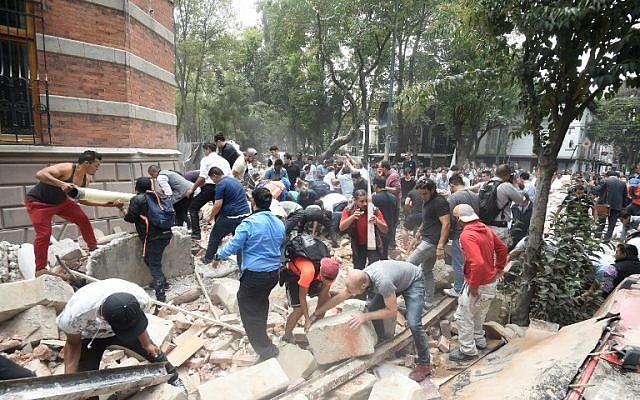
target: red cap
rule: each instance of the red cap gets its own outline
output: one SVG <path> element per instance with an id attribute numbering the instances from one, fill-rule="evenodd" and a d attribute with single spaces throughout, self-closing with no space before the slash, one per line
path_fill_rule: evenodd
<path id="1" fill-rule="evenodd" d="M 334 258 L 326 257 L 321 259 L 320 264 L 320 274 L 327 279 L 331 280 L 335 280 L 338 274 L 339 270 L 339 262 Z"/>

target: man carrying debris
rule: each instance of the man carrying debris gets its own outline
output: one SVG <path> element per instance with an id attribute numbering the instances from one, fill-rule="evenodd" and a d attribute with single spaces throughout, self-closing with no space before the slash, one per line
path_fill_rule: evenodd
<path id="1" fill-rule="evenodd" d="M 223 260 L 236 253 L 241 252 L 242 262 L 241 266 L 240 285 L 237 295 L 240 316 L 250 343 L 260 358 L 259 362 L 278 356 L 278 351 L 267 335 L 266 325 L 269 307 L 269 294 L 278 282 L 278 272 L 281 262 L 281 248 L 285 235 L 285 224 L 269 210 L 273 196 L 267 188 L 256 188 L 252 194 L 254 212 L 237 226 L 234 237 L 223 248 L 219 248 L 214 258 L 213 267 L 217 266 L 219 260 Z"/>
<path id="2" fill-rule="evenodd" d="M 186 197 L 186 192 L 191 188 L 192 183 L 179 173 L 171 170 L 161 169 L 159 165 L 151 165 L 148 169 L 148 173 L 151 179 L 155 179 L 162 192 L 167 196 L 171 197 L 176 217 L 175 226 L 182 226 L 186 221 L 188 226 L 190 226 L 190 222 L 188 218 L 188 212 L 191 201 L 191 197 Z"/>
<path id="3" fill-rule="evenodd" d="M 211 143 L 205 143 L 203 146 L 205 156 L 200 162 L 200 170 L 198 178 L 191 188 L 186 192 L 186 197 L 192 197 L 198 188 L 201 188 L 200 192 L 193 199 L 190 206 L 189 211 L 191 219 L 192 239 L 197 240 L 201 240 L 201 234 L 199 216 L 200 209 L 207 203 L 214 200 L 215 194 L 215 185 L 208 174 L 212 167 L 217 167 L 221 169 L 225 175 L 231 175 L 231 169 L 229 163 L 223 158 L 216 153 L 216 145 Z"/>
<path id="4" fill-rule="evenodd" d="M 367 220 L 368 206 L 367 192 L 361 190 L 354 192 L 353 205 L 344 209 L 342 215 L 339 226 L 340 231 L 347 231 L 351 239 L 352 257 L 354 269 L 363 269 L 367 264 L 367 260 L 371 263 L 380 260 L 382 244 L 381 241 L 381 235 L 389 232 L 389 228 L 380 210 L 376 210 L 369 221 Z M 376 250 L 368 250 L 367 245 L 368 222 L 373 222 L 375 224 L 376 246 Z"/>
<path id="5" fill-rule="evenodd" d="M 289 342 L 293 342 L 293 330 L 302 316 L 305 316 L 305 329 L 308 330 L 310 323 L 309 313 L 307 301 L 307 294 L 311 297 L 318 297 L 318 306 L 325 304 L 331 297 L 329 291 L 332 283 L 337 277 L 339 270 L 339 265 L 336 259 L 328 257 L 322 258 L 319 262 L 319 269 L 316 265 L 315 261 L 305 257 L 297 256 L 288 262 L 286 268 L 281 271 L 281 279 L 285 280 L 287 296 L 289 304 L 294 310 L 287 318 L 283 340 Z"/>
<path id="6" fill-rule="evenodd" d="M 136 230 L 142 243 L 143 253 L 143 260 L 148 267 L 153 278 L 152 286 L 155 290 L 156 299 L 165 303 L 166 299 L 165 290 L 168 286 L 165 276 L 162 270 L 162 260 L 164 251 L 169 244 L 173 236 L 170 225 L 163 226 L 157 222 L 150 212 L 150 206 L 149 202 L 153 201 L 160 205 L 160 199 L 156 193 L 152 191 L 151 180 L 147 177 L 141 177 L 136 180 L 135 188 L 137 195 L 131 199 L 128 209 L 124 213 L 124 221 L 135 224 Z"/>
<path id="7" fill-rule="evenodd" d="M 215 218 L 215 222 L 212 230 L 210 234 L 206 252 L 202 260 L 204 264 L 212 263 L 214 255 L 217 251 L 225 236 L 232 234 L 245 217 L 249 216 L 251 212 L 244 189 L 239 181 L 229 176 L 225 176 L 220 168 L 214 167 L 209 172 L 209 176 L 215 184 L 215 199 L 211 213 L 210 222 Z"/>
<path id="8" fill-rule="evenodd" d="M 166 357 L 157 345 L 153 343 L 147 331 L 148 321 L 143 309 L 149 305 L 150 299 L 144 290 L 136 284 L 120 279 L 108 279 L 88 284 L 77 291 L 71 298 L 57 319 L 58 328 L 65 332 L 67 338 L 64 350 L 65 374 L 85 371 L 98 370 L 105 349 L 111 346 L 120 346 L 133 351 L 151 362 L 166 362 L 167 372 L 173 375 L 168 383 L 179 384 L 177 371 L 175 367 L 168 363 Z"/>
<path id="9" fill-rule="evenodd" d="M 436 192 L 436 183 L 431 180 L 426 180 L 417 182 L 416 187 L 423 201 L 422 218 L 422 224 L 418 232 L 421 237 L 421 241 L 415 250 L 412 252 L 407 261 L 415 265 L 421 265 L 425 279 L 426 294 L 425 292 L 426 307 L 431 307 L 433 303 L 435 287 L 435 283 L 433 275 L 433 269 L 436 259 L 443 259 L 445 255 L 445 246 L 448 240 L 449 231 L 451 223 L 449 205 L 446 199 L 441 195 Z"/>
<path id="10" fill-rule="evenodd" d="M 497 282 L 503 275 L 508 253 L 507 247 L 496 233 L 479 220 L 478 216 L 469 204 L 459 204 L 453 210 L 454 220 L 464 228 L 460 236 L 460 244 L 464 257 L 464 284 L 463 289 L 458 298 L 458 308 L 456 312 L 460 348 L 453 351 L 449 356 L 450 361 L 464 361 L 472 359 L 478 355 L 478 350 L 486 349 L 486 340 L 483 325 L 492 300 L 496 296 Z"/>
<path id="11" fill-rule="evenodd" d="M 101 157 L 96 151 L 86 150 L 79 156 L 77 164 L 71 163 L 61 163 L 52 165 L 39 170 L 35 175 L 39 182 L 28 192 L 25 202 L 26 210 L 33 224 L 35 232 L 34 248 L 37 277 L 46 271 L 49 244 L 51 239 L 52 228 L 51 224 L 52 218 L 56 215 L 77 225 L 90 251 L 97 248 L 97 241 L 92 227 L 88 218 L 77 203 L 67 196 L 76 187 L 87 187 L 98 170 L 101 163 Z M 115 206 L 116 202 L 98 203 L 80 199 L 79 203 L 88 206 Z"/>
<path id="12" fill-rule="evenodd" d="M 381 260 L 370 265 L 363 270 L 351 270 L 346 278 L 344 289 L 323 305 L 318 307 L 310 317 L 312 322 L 327 311 L 333 308 L 347 299 L 367 292 L 373 297 L 368 306 L 368 313 L 357 313 L 352 316 L 349 325 L 354 330 L 367 321 L 372 321 L 380 340 L 384 340 L 384 329 L 382 320 L 396 317 L 398 310 L 397 296 L 403 296 L 406 308 L 406 318 L 413 337 L 418 354 L 417 365 L 408 377 L 418 382 L 424 380 L 431 373 L 429 352 L 426 334 L 422 327 L 422 313 L 425 291 L 423 274 L 420 268 L 407 262 L 390 260 Z"/>

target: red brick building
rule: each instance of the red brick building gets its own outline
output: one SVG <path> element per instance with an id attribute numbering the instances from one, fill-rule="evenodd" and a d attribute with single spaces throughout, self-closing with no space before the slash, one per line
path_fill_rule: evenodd
<path id="1" fill-rule="evenodd" d="M 83 149 L 91 148 L 103 153 L 104 168 L 97 173 L 95 187 L 131 191 L 133 179 L 146 172 L 145 166 L 153 162 L 159 162 L 168 167 L 177 168 L 175 99 L 173 5 L 172 0 L 0 0 L 0 238 L 16 242 L 32 239 L 30 223 L 22 205 L 25 193 L 35 182 L 34 172 L 48 163 L 74 160 Z M 96 226 L 107 233 L 122 223 L 113 212 L 86 207 Z M 57 230 L 60 236 L 76 237 L 75 229 L 61 225 Z"/>

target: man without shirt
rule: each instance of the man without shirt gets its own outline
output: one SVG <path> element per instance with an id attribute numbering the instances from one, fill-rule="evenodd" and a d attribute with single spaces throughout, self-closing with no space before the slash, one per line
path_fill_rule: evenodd
<path id="1" fill-rule="evenodd" d="M 418 355 L 416 366 L 408 377 L 419 382 L 425 379 L 431 373 L 429 353 L 426 334 L 422 328 L 422 310 L 424 302 L 424 285 L 423 274 L 419 267 L 403 261 L 382 260 L 373 263 L 363 270 L 351 270 L 345 280 L 345 286 L 341 292 L 316 309 L 310 317 L 312 322 L 326 312 L 352 297 L 361 295 L 366 292 L 372 297 L 366 313 L 353 313 L 349 325 L 352 329 L 356 329 L 367 321 L 372 321 L 380 341 L 386 339 L 384 335 L 383 320 L 395 317 L 398 311 L 397 296 L 403 296 L 406 308 L 406 318 L 413 336 Z"/>

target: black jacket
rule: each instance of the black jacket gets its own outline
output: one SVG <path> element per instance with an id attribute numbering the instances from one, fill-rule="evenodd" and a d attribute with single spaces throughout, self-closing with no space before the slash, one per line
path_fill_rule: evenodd
<path id="1" fill-rule="evenodd" d="M 131 199 L 127 213 L 124 217 L 125 222 L 134 223 L 138 234 L 141 240 L 171 239 L 172 233 L 170 229 L 166 230 L 161 229 L 150 223 L 148 224 L 142 216 L 146 217 L 148 210 L 147 200 L 145 194 L 139 194 Z M 149 226 L 149 233 L 147 237 L 147 226 Z"/>
<path id="2" fill-rule="evenodd" d="M 618 178 L 613 176 L 610 176 L 600 184 L 598 189 L 599 197 L 598 204 L 608 204 L 611 209 L 616 210 L 621 210 L 624 206 L 624 199 L 627 195 L 626 184 Z"/>
<path id="3" fill-rule="evenodd" d="M 624 279 L 631 275 L 636 274 L 640 274 L 640 260 L 636 257 L 626 257 L 615 261 L 614 265 L 617 271 L 616 279 L 615 277 L 614 282 L 614 288 L 618 286 Z"/>

